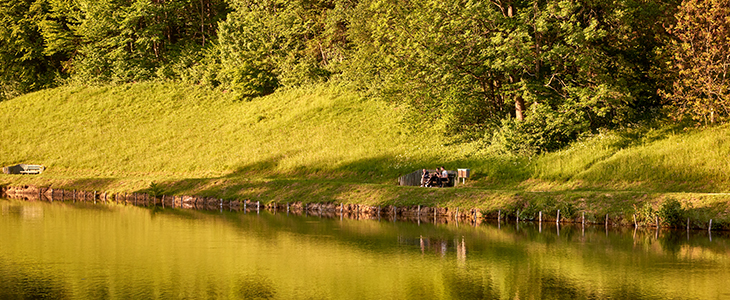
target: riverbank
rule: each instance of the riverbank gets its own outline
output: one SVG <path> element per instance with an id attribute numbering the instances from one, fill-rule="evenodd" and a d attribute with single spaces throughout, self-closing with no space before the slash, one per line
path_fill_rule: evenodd
<path id="1" fill-rule="evenodd" d="M 381 189 L 380 193 L 389 192 L 391 200 L 377 200 L 377 191 L 371 185 L 370 190 L 352 190 L 363 185 L 338 186 L 339 192 L 336 197 L 327 197 L 310 190 L 314 188 L 300 183 L 294 190 L 281 186 L 280 192 L 267 192 L 245 198 L 227 199 L 211 196 L 166 194 L 160 190 L 116 193 L 107 191 L 66 190 L 52 187 L 20 186 L 2 186 L 2 196 L 7 198 L 40 201 L 65 201 L 121 204 L 153 207 L 207 210 L 223 210 L 257 212 L 262 209 L 328 217 L 342 216 L 352 219 L 388 219 L 433 221 L 442 223 L 457 222 L 478 224 L 486 220 L 501 220 L 596 224 L 603 224 L 607 226 L 674 227 L 697 229 L 728 230 L 730 223 L 728 217 L 730 194 L 670 193 L 645 194 L 634 192 L 584 191 L 562 192 L 528 192 L 494 191 L 474 189 L 448 189 L 397 187 L 393 189 Z M 680 203 L 682 207 L 670 207 L 672 203 Z M 326 185 L 320 183 L 317 188 L 326 189 Z"/>
<path id="2" fill-rule="evenodd" d="M 0 103 L 1 125 L 0 162 L 4 165 L 33 162 L 48 167 L 42 175 L 0 175 L 0 186 L 26 186 L 105 193 L 140 193 L 211 198 L 226 201 L 257 201 L 264 204 L 293 202 L 408 207 L 435 207 L 465 210 L 477 209 L 487 216 L 506 215 L 536 221 L 541 211 L 547 219 L 560 211 L 564 219 L 586 218 L 590 223 L 605 223 L 606 216 L 618 224 L 636 224 L 655 224 L 657 215 L 664 225 L 678 226 L 679 219 L 691 218 L 691 227 L 704 228 L 713 220 L 713 229 L 727 227 L 730 210 L 730 130 L 727 126 L 688 130 L 671 126 L 639 126 L 595 134 L 557 152 L 530 157 L 518 157 L 499 152 L 498 145 L 487 145 L 480 142 L 455 142 L 428 129 L 416 129 L 407 109 L 362 97 L 337 87 L 319 87 L 285 91 L 241 103 L 223 91 L 155 82 L 90 88 L 71 86 L 38 92 Z M 473 176 L 457 188 L 438 189 L 396 186 L 397 177 L 422 168 L 444 165 L 447 169 L 470 168 Z"/>

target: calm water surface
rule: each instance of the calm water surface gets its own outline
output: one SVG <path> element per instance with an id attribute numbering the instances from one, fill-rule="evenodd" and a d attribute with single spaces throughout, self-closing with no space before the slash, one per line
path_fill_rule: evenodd
<path id="1" fill-rule="evenodd" d="M 129 206 L 34 202 L 0 200 L 0 299 L 46 298 L 57 299 L 380 299 L 730 299 L 730 245 L 725 235 L 705 232 L 635 231 L 631 228 L 615 228 L 543 225 L 520 223 L 485 224 L 477 226 L 327 219 L 266 213 L 256 214 L 142 208 Z"/>

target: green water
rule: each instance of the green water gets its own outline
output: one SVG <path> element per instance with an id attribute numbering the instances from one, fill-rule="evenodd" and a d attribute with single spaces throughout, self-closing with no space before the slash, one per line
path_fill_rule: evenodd
<path id="1" fill-rule="evenodd" d="M 722 233 L 660 231 L 619 228 L 543 225 L 524 223 L 483 224 L 478 226 L 328 219 L 262 212 L 258 214 L 144 208 L 115 205 L 32 202 L 0 199 L 0 299 L 46 298 L 53 299 L 483 299 L 730 299 L 730 243 Z"/>

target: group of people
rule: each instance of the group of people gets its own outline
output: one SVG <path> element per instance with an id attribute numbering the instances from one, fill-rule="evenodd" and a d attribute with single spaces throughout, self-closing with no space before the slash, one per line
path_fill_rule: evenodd
<path id="1" fill-rule="evenodd" d="M 442 166 L 435 171 L 431 173 L 427 169 L 423 169 L 422 177 L 421 182 L 421 187 L 443 187 L 444 184 L 448 182 L 448 173 L 446 169 Z"/>

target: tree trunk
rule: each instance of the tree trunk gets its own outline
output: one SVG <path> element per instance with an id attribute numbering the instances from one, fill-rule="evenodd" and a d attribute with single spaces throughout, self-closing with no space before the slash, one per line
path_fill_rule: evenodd
<path id="1" fill-rule="evenodd" d="M 525 108 L 525 104 L 524 100 L 520 94 L 517 94 L 513 97 L 515 97 L 515 116 L 517 121 L 523 121 L 524 119 Z M 510 75 L 509 78 L 510 84 L 514 84 L 515 80 L 513 75 Z"/>
<path id="2" fill-rule="evenodd" d="M 515 113 L 517 121 L 523 121 L 524 119 L 525 105 L 524 99 L 520 96 L 516 96 L 515 103 Z"/>
<path id="3" fill-rule="evenodd" d="M 520 96 L 522 95 L 516 95 L 515 98 L 515 116 L 517 121 L 523 121 L 524 119 L 525 106 L 524 99 Z M 509 3 L 507 9 L 507 16 L 511 18 L 514 16 L 514 8 L 512 3 Z M 510 77 L 510 83 L 514 83 L 514 78 L 511 74 Z"/>

